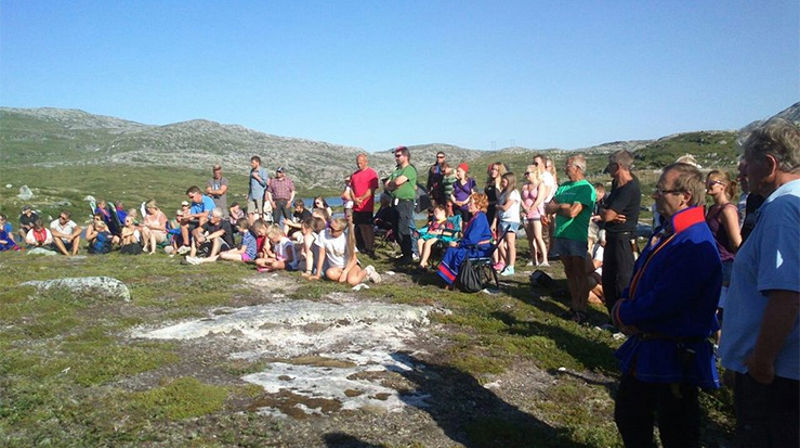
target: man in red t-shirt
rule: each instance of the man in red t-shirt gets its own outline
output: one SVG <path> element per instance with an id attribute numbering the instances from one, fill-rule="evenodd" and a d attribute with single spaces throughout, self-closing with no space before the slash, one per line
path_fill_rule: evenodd
<path id="1" fill-rule="evenodd" d="M 356 159 L 358 170 L 353 173 L 351 177 L 351 183 L 354 203 L 353 212 L 353 221 L 355 228 L 356 242 L 358 250 L 373 258 L 375 257 L 374 250 L 374 233 L 373 226 L 374 196 L 378 186 L 378 176 L 374 169 L 368 167 L 367 155 L 362 153 L 358 155 Z"/>

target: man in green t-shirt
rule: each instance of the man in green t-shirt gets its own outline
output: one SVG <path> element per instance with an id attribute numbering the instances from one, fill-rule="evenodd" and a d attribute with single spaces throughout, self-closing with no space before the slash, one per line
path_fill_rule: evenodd
<path id="1" fill-rule="evenodd" d="M 385 190 L 391 194 L 396 212 L 397 220 L 394 224 L 394 232 L 398 239 L 402 252 L 399 262 L 404 264 L 412 262 L 412 240 L 411 229 L 413 224 L 414 202 L 416 195 L 417 171 L 410 163 L 410 154 L 408 148 L 404 146 L 400 146 L 393 151 L 397 165 L 396 169 L 384 184 Z"/>
<path id="2" fill-rule="evenodd" d="M 546 213 L 556 213 L 556 224 L 555 237 L 551 251 L 558 254 L 564 266 L 567 282 L 571 297 L 570 318 L 577 322 L 583 322 L 586 317 L 589 290 L 586 280 L 586 265 L 588 230 L 592 210 L 596 197 L 593 186 L 585 179 L 586 165 L 586 158 L 581 155 L 575 155 L 568 158 L 565 167 L 565 172 L 569 180 L 558 188 L 552 200 L 546 204 Z"/>

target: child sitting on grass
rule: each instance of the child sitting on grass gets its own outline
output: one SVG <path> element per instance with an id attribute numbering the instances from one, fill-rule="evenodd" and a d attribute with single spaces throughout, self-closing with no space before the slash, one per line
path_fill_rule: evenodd
<path id="1" fill-rule="evenodd" d="M 99 213 L 94 215 L 92 225 L 88 226 L 86 230 L 86 239 L 89 244 L 88 251 L 91 254 L 104 254 L 110 252 L 113 244 L 119 243 L 119 237 L 112 235 L 103 219 L 103 215 Z"/>
<path id="2" fill-rule="evenodd" d="M 266 235 L 271 245 L 271 250 L 265 257 L 261 257 L 255 260 L 255 263 L 258 268 L 259 272 L 267 272 L 275 270 L 285 270 L 292 271 L 297 269 L 298 259 L 295 250 L 294 243 L 289 239 L 278 225 L 272 224 L 267 228 Z"/>
<path id="3" fill-rule="evenodd" d="M 314 280 L 324 277 L 330 280 L 355 286 L 367 278 L 378 284 L 382 279 L 371 264 L 362 270 L 358 264 L 355 246 L 355 238 L 352 223 L 342 218 L 337 218 L 332 220 L 329 228 L 322 232 L 315 243 L 319 249 L 319 254 L 316 261 L 317 272 L 308 278 Z"/>
<path id="4" fill-rule="evenodd" d="M 258 242 L 258 238 L 266 236 L 267 227 L 266 223 L 260 219 L 255 220 L 251 226 L 246 218 L 240 218 L 237 222 L 237 229 L 243 236 L 240 247 L 220 253 L 218 257 L 224 260 L 247 263 L 254 262 L 259 251 Z"/>
<path id="5" fill-rule="evenodd" d="M 436 205 L 427 226 L 418 231 L 419 235 L 417 242 L 420 255 L 420 261 L 419 268 L 424 270 L 428 268 L 428 261 L 430 257 L 432 248 L 441 238 L 443 234 L 448 231 L 452 233 L 455 229 L 453 223 L 447 219 L 446 207 L 443 205 Z"/>
<path id="6" fill-rule="evenodd" d="M 322 218 L 318 217 L 313 217 L 303 221 L 301 229 L 301 233 L 303 238 L 301 245 L 299 247 L 299 262 L 298 266 L 304 268 L 304 273 L 301 275 L 306 278 L 312 276 L 315 266 L 315 261 L 319 250 L 314 242 L 319 238 L 319 234 L 324 231 L 327 225 L 326 221 Z"/>

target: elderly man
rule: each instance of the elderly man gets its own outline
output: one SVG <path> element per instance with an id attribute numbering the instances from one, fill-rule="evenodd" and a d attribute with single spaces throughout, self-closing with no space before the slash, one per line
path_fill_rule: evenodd
<path id="1" fill-rule="evenodd" d="M 372 258 L 375 258 L 374 249 L 374 232 L 373 225 L 374 199 L 375 193 L 378 187 L 378 176 L 374 169 L 368 166 L 368 162 L 367 155 L 363 153 L 356 156 L 357 169 L 351 176 L 352 191 L 354 204 L 353 211 L 353 223 L 355 227 L 356 244 L 358 249 Z"/>
<path id="2" fill-rule="evenodd" d="M 715 315 L 722 279 L 722 267 L 714 238 L 704 219 L 705 182 L 698 169 L 688 164 L 676 163 L 665 168 L 656 186 L 654 197 L 657 209 L 665 219 L 664 225 L 656 230 L 635 265 L 633 278 L 612 311 L 613 324 L 630 336 L 615 354 L 619 358 L 622 375 L 616 399 L 615 421 L 627 447 L 655 446 L 653 439 L 654 423 L 658 424 L 663 447 L 700 447 L 700 413 L 697 388 L 712 389 L 719 386 L 710 336 L 719 328 Z"/>
<path id="3" fill-rule="evenodd" d="M 798 310 L 800 306 L 800 128 L 784 119 L 771 119 L 750 135 L 743 145 L 745 168 L 751 191 L 767 198 L 758 211 L 754 229 L 738 251 L 734 262 L 731 283 L 728 291 L 720 350 L 723 366 L 735 372 L 735 402 L 738 446 L 781 447 L 799 447 L 798 430 L 800 399 L 800 331 L 798 327 Z"/>
<path id="4" fill-rule="evenodd" d="M 596 198 L 593 186 L 585 179 L 586 159 L 580 154 L 568 158 L 565 167 L 565 172 L 569 180 L 560 186 L 551 201 L 547 203 L 545 209 L 548 214 L 556 214 L 556 226 L 552 251 L 558 253 L 564 266 L 569 291 L 571 296 L 570 317 L 573 321 L 580 323 L 585 322 L 588 303 L 589 289 L 586 277 L 586 258 L 588 254 L 588 230 L 593 206 Z"/>
<path id="5" fill-rule="evenodd" d="M 206 182 L 205 193 L 215 202 L 215 208 L 220 209 L 224 218 L 228 217 L 227 195 L 228 185 L 229 184 L 228 179 L 222 176 L 222 170 L 220 165 L 214 165 L 212 169 L 212 178 Z"/>
<path id="6" fill-rule="evenodd" d="M 410 154 L 408 148 L 403 145 L 393 150 L 396 163 L 396 169 L 384 184 L 385 190 L 392 195 L 394 207 L 397 212 L 397 219 L 393 227 L 402 251 L 402 257 L 397 261 L 402 264 L 407 264 L 413 262 L 412 253 L 412 238 L 411 231 L 413 224 L 414 203 L 416 196 L 417 171 L 415 167 L 410 164 Z"/>
<path id="7" fill-rule="evenodd" d="M 603 259 L 602 284 L 607 310 L 612 310 L 622 291 L 628 284 L 632 274 L 634 262 L 631 240 L 635 239 L 641 200 L 641 192 L 638 179 L 631 173 L 633 162 L 633 156 L 628 150 L 620 150 L 610 155 L 608 164 L 605 170 L 613 178 L 611 191 L 601 206 L 599 214 L 601 221 L 605 223 L 606 237 Z"/>
<path id="8" fill-rule="evenodd" d="M 285 168 L 279 166 L 276 171 L 276 177 L 270 180 L 267 195 L 273 210 L 273 223 L 281 225 L 284 220 L 291 220 L 291 212 L 290 208 L 295 196 L 295 187 L 291 179 L 288 178 L 285 173 Z"/>

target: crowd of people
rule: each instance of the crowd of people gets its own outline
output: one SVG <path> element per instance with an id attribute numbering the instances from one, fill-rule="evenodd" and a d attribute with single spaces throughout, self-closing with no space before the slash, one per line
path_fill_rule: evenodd
<path id="1" fill-rule="evenodd" d="M 17 237 L 29 247 L 48 247 L 66 256 L 77 254 L 84 238 L 90 253 L 105 253 L 118 246 L 123 253 L 155 253 L 159 247 L 191 264 L 226 261 L 252 264 L 259 271 L 292 270 L 311 280 L 323 279 L 355 285 L 367 280 L 382 281 L 372 264 L 364 267 L 359 255 L 375 259 L 376 236 L 396 242 L 401 254 L 393 261 L 426 271 L 433 267 L 447 289 L 455 286 L 467 258 L 489 257 L 500 276 L 516 276 L 518 231 L 521 227 L 527 236 L 528 266 L 545 268 L 556 258 L 563 264 L 571 304 L 564 318 L 586 323 L 589 299 L 605 304 L 610 321 L 604 326 L 629 336 L 616 353 L 622 372 L 614 417 L 626 446 L 652 446 L 656 423 L 664 447 L 699 446 L 701 416 L 697 390 L 720 387 L 713 345 L 718 342 L 723 367 L 732 372 L 736 398 L 737 440 L 744 446 L 798 446 L 798 381 L 800 377 L 800 334 L 797 329 L 800 298 L 800 131 L 795 124 L 775 118 L 753 132 L 745 142 L 737 180 L 720 169 L 703 174 L 691 160 L 680 160 L 664 168 L 653 192 L 656 225 L 641 252 L 636 240 L 642 194 L 632 154 L 624 149 L 610 154 L 604 172 L 611 176 L 611 188 L 586 180 L 587 160 L 581 153 L 567 157 L 561 183 L 552 158 L 536 154 L 520 178 L 499 161 L 488 166 L 486 184 L 481 188 L 465 162 L 451 167 L 442 151 L 428 170 L 426 190 L 431 201 L 428 223 L 418 230 L 414 216 L 419 193 L 417 172 L 407 146 L 393 149 L 397 169 L 382 180 L 369 165 L 367 154 L 357 155 L 355 172 L 345 177 L 342 195 L 344 217 L 335 217 L 323 197 L 315 198 L 309 211 L 282 166 L 270 178 L 257 155 L 251 158 L 246 208 L 227 202 L 228 182 L 217 165 L 203 191 L 195 185 L 186 190 L 186 199 L 171 221 L 153 200 L 138 210 L 99 201 L 85 233 L 65 210 L 47 227 L 28 205 L 21 210 L 19 235 L 15 236 L 5 215 L 0 215 L 0 250 L 18 249 Z M 374 208 L 381 187 L 379 210 Z M 737 184 L 743 191 L 737 201 Z"/>

